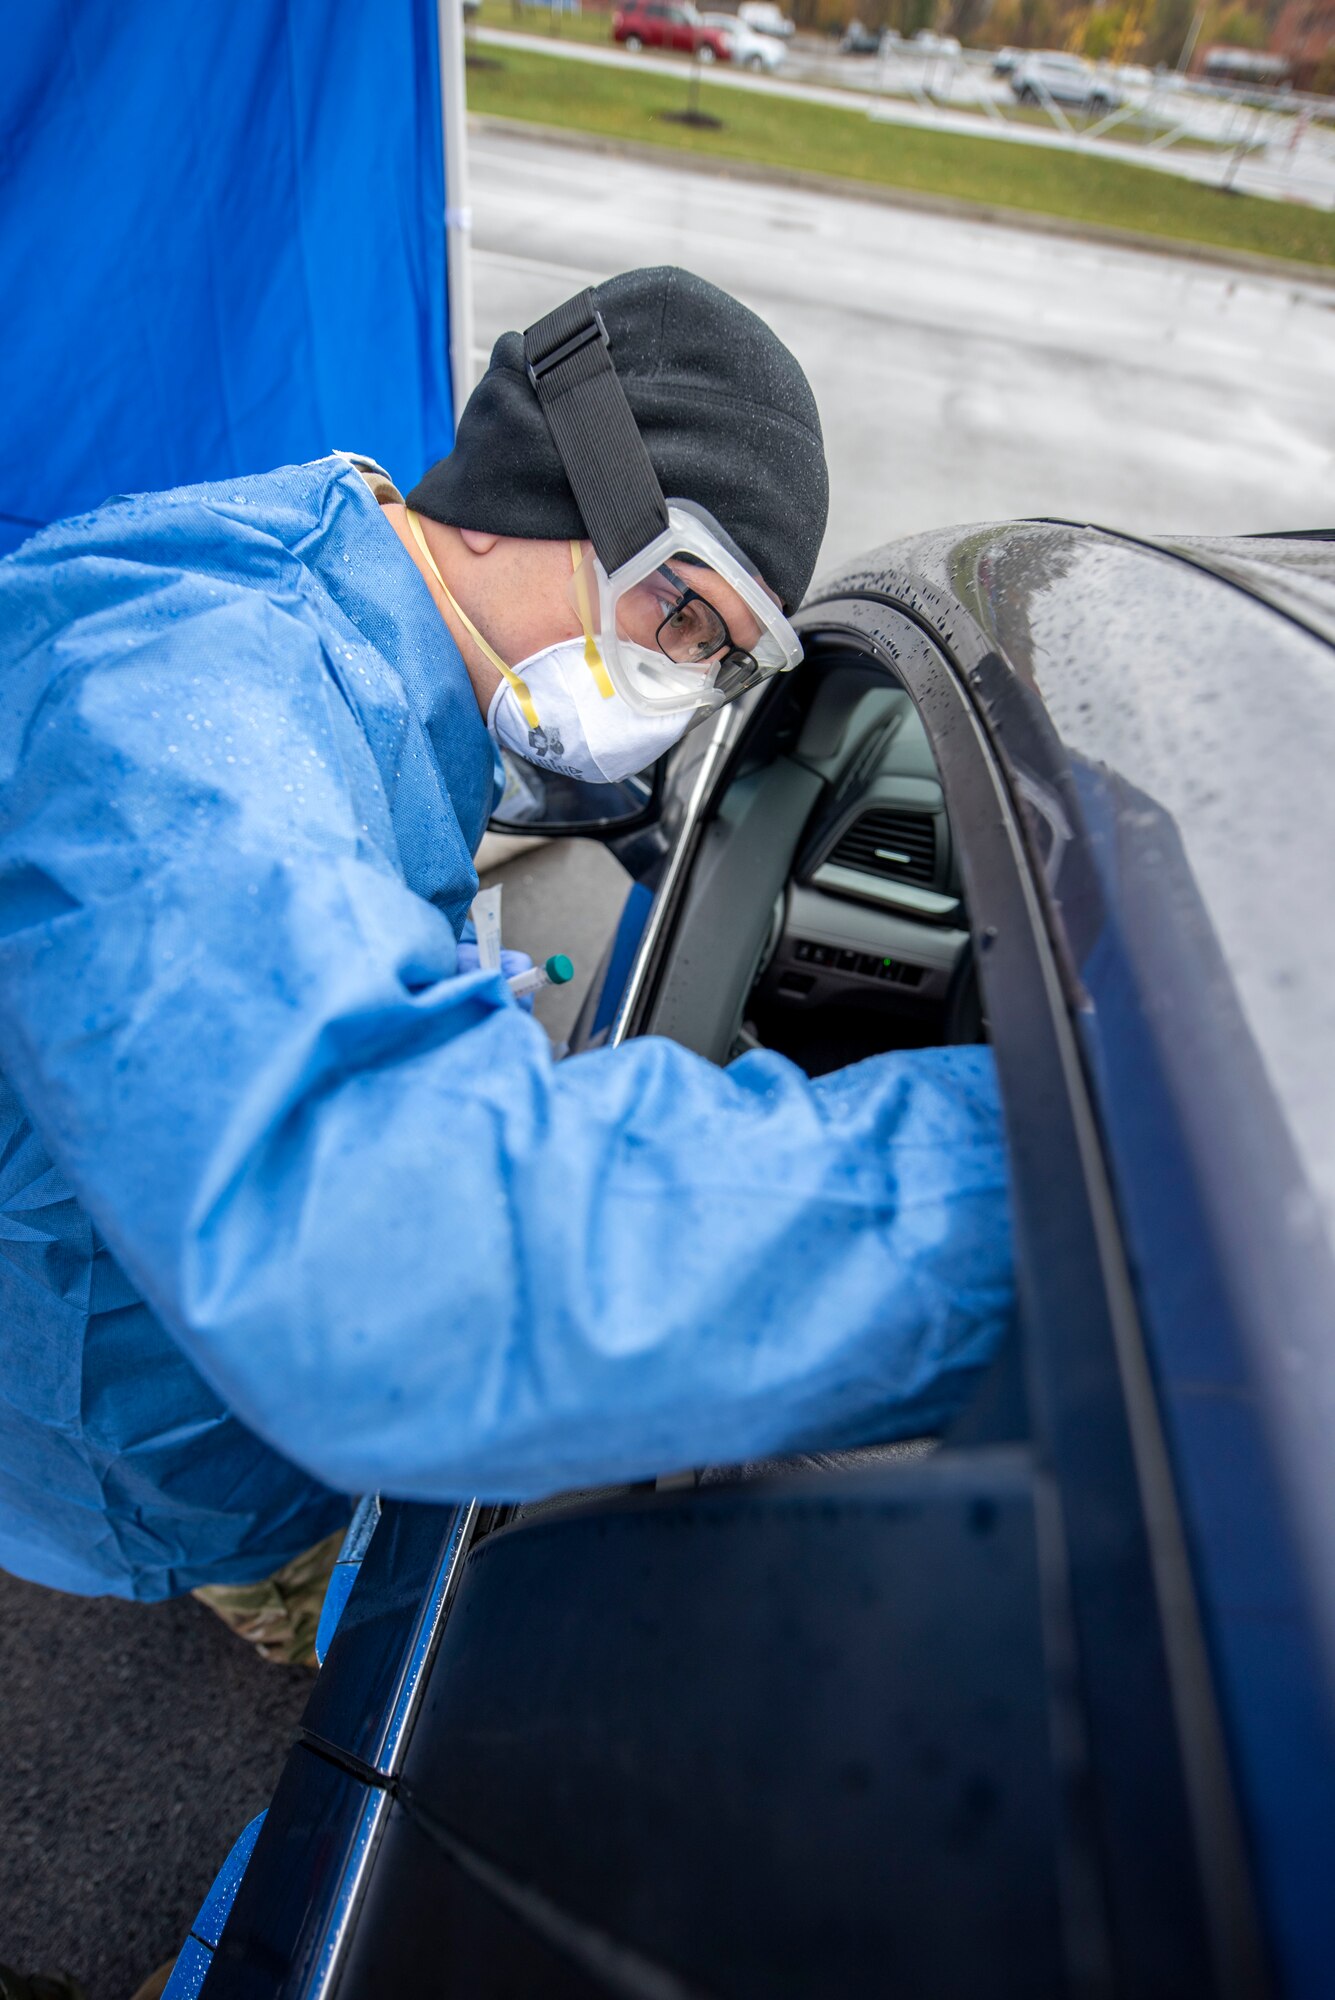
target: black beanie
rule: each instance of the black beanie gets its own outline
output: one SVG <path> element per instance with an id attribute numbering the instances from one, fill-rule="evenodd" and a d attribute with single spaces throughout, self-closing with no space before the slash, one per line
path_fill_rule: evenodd
<path id="1" fill-rule="evenodd" d="M 594 288 L 594 300 L 607 328 L 613 361 L 665 496 L 687 500 L 709 510 L 792 612 L 802 600 L 817 559 L 828 512 L 828 481 L 819 418 L 812 393 L 798 362 L 765 323 L 724 291 L 680 268 L 659 267 L 626 272 Z M 543 539 L 583 538 L 585 528 L 525 367 L 521 333 L 502 334 L 458 424 L 454 450 L 425 474 L 407 498 L 417 512 L 442 523 L 501 535 Z"/>

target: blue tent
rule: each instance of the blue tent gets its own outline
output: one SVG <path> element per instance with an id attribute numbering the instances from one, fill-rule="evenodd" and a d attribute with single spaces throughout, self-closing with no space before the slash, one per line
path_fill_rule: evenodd
<path id="1" fill-rule="evenodd" d="M 0 454 L 0 553 L 51 520 L 91 508 L 110 494 L 226 477 L 317 457 L 334 447 L 372 452 L 406 485 L 450 447 L 453 431 L 437 0 L 377 0 L 375 5 L 331 6 L 325 1 L 46 0 L 40 6 L 6 8 L 0 30 L 0 324 L 4 358 Z"/>

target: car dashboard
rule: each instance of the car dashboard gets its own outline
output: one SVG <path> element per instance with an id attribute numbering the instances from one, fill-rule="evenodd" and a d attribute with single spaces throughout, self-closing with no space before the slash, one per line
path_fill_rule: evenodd
<path id="1" fill-rule="evenodd" d="M 761 1045 L 785 1053 L 813 1076 L 889 1048 L 978 1039 L 982 1031 L 972 979 L 966 916 L 942 789 L 921 722 L 908 694 L 862 662 L 825 666 L 806 688 L 777 691 L 754 717 L 708 818 L 646 1026 L 720 1063 Z"/>

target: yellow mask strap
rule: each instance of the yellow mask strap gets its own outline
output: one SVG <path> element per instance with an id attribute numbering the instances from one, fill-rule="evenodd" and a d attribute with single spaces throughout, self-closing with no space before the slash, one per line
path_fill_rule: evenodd
<path id="1" fill-rule="evenodd" d="M 532 730 L 540 727 L 539 718 L 527 685 L 498 654 L 477 628 L 449 589 L 428 546 L 417 514 L 412 508 L 404 508 L 413 535 L 443 594 L 467 631 L 484 655 L 502 676 L 514 692 L 527 726 Z"/>
<path id="2" fill-rule="evenodd" d="M 585 638 L 585 661 L 603 698 L 613 698 L 615 692 L 594 637 L 589 600 L 587 569 L 584 564 L 581 544 L 576 538 L 569 543 L 575 581 L 577 604 Z"/>

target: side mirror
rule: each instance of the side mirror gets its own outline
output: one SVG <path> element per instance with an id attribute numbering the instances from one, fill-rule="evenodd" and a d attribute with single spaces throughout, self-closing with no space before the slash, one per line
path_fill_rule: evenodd
<path id="1" fill-rule="evenodd" d="M 506 786 L 489 822 L 489 830 L 498 834 L 613 839 L 650 823 L 658 817 L 663 787 L 663 759 L 643 773 L 613 784 L 593 783 L 567 777 L 522 760 L 501 749 Z"/>

